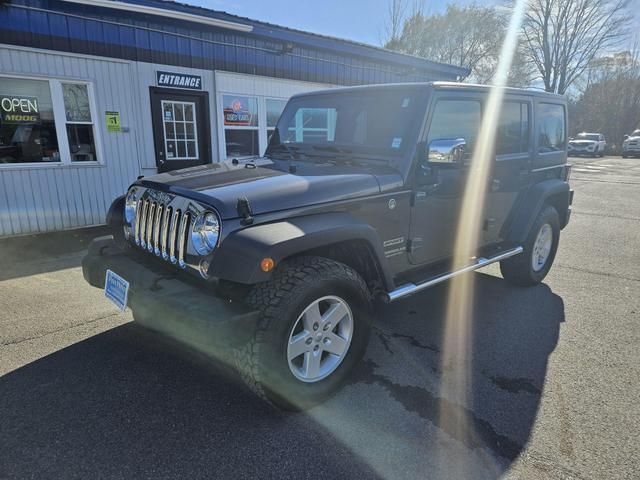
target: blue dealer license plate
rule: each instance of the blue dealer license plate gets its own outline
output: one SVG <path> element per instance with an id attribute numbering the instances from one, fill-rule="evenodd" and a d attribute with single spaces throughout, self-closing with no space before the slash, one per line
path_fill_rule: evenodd
<path id="1" fill-rule="evenodd" d="M 127 305 L 129 282 L 111 270 L 107 270 L 106 273 L 104 295 L 113 302 L 120 310 L 124 311 Z"/>

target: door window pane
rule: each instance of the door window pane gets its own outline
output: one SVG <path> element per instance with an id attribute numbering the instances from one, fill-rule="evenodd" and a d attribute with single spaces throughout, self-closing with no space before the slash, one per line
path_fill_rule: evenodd
<path id="1" fill-rule="evenodd" d="M 186 152 L 186 146 L 185 142 L 181 141 L 177 141 L 177 153 L 178 151 L 177 157 L 179 158 L 183 158 L 187 157 Z"/>
<path id="2" fill-rule="evenodd" d="M 528 104 L 516 102 L 505 102 L 503 106 L 499 122 L 496 140 L 496 155 L 523 153 L 528 151 L 529 141 Z"/>
<path id="3" fill-rule="evenodd" d="M 171 140 L 176 138 L 175 135 L 175 130 L 174 123 L 172 122 L 165 122 L 165 136 L 167 140 Z"/>
<path id="4" fill-rule="evenodd" d="M 247 126 L 258 127 L 258 119 L 257 98 L 246 96 L 223 95 L 223 115 L 224 125 L 235 126 Z"/>
<path id="5" fill-rule="evenodd" d="M 166 150 L 166 157 L 169 159 L 174 159 L 177 155 L 177 151 L 176 142 L 174 141 L 167 141 L 165 142 Z"/>
<path id="6" fill-rule="evenodd" d="M 164 121 L 172 121 L 174 120 L 173 109 L 173 102 L 164 101 L 162 102 L 163 108 L 163 117 Z"/>
<path id="7" fill-rule="evenodd" d="M 565 148 L 565 124 L 564 107 L 561 105 L 543 103 L 538 105 L 539 132 L 538 147 L 538 151 L 541 153 L 560 151 Z"/>
<path id="8" fill-rule="evenodd" d="M 48 81 L 0 77 L 0 163 L 60 162 L 60 157 L 54 120 L 51 95 Z"/>
<path id="9" fill-rule="evenodd" d="M 194 141 L 188 141 L 186 142 L 187 148 L 187 156 L 190 157 L 195 157 L 197 156 L 196 151 L 196 142 Z"/>
<path id="10" fill-rule="evenodd" d="M 71 84 L 63 83 L 62 86 L 66 116 L 67 122 L 91 122 L 91 116 L 89 98 L 88 92 L 86 84 Z"/>
<path id="11" fill-rule="evenodd" d="M 161 101 L 163 116 L 164 138 L 166 158 L 173 160 L 196 160 L 199 158 L 197 141 L 197 115 L 195 103 L 166 100 Z M 187 139 L 193 140 L 190 142 L 186 142 Z"/>
<path id="12" fill-rule="evenodd" d="M 442 100 L 437 102 L 431 122 L 428 138 L 429 142 L 440 139 L 454 139 L 461 138 L 465 139 L 467 146 L 465 152 L 468 157 L 472 151 L 476 141 L 481 121 L 481 107 L 480 102 L 472 100 Z"/>
<path id="13" fill-rule="evenodd" d="M 275 127 L 280 116 L 286 104 L 286 100 L 270 99 L 266 99 L 266 109 L 267 127 L 270 128 Z"/>
<path id="14" fill-rule="evenodd" d="M 188 104 L 187 103 L 184 107 L 184 120 L 190 122 L 194 120 L 193 113 L 193 109 L 192 105 Z"/>
<path id="15" fill-rule="evenodd" d="M 186 131 L 185 132 L 186 134 L 186 138 L 191 139 L 195 139 L 194 123 L 186 123 L 185 126 Z"/>
<path id="16" fill-rule="evenodd" d="M 182 121 L 184 120 L 183 111 L 183 104 L 179 102 L 174 102 L 173 105 L 174 113 L 175 117 L 175 121 Z"/>
<path id="17" fill-rule="evenodd" d="M 175 125 L 176 129 L 176 136 L 175 138 L 179 140 L 187 138 L 185 136 L 185 127 L 184 123 L 178 123 L 177 121 Z"/>
<path id="18" fill-rule="evenodd" d="M 233 157 L 257 155 L 259 147 L 258 138 L 258 129 L 225 129 L 225 140 L 227 157 Z"/>

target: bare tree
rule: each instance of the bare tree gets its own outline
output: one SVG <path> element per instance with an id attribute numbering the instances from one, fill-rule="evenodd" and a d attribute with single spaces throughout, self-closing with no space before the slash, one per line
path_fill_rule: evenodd
<path id="1" fill-rule="evenodd" d="M 522 29 L 522 34 L 526 55 L 535 67 L 546 91 L 562 94 L 579 79 L 596 56 L 620 44 L 627 36 L 630 17 L 627 7 L 629 0 L 530 0 Z"/>
<path id="2" fill-rule="evenodd" d="M 471 71 L 470 80 L 480 83 L 487 83 L 491 81 L 496 69 L 508 19 L 507 13 L 502 10 L 474 5 L 463 7 L 449 5 L 445 13 L 426 16 L 420 10 L 408 17 L 404 23 L 402 33 L 398 39 L 387 47 L 436 61 L 466 67 Z M 518 48 L 512 66 L 508 84 L 516 86 L 528 86 L 531 78 L 531 69 L 529 64 L 523 61 L 522 48 Z"/>
<path id="3" fill-rule="evenodd" d="M 625 51 L 595 59 L 589 66 L 585 88 L 581 94 L 569 102 L 569 111 L 571 120 L 571 133 L 575 134 L 582 131 L 596 131 L 605 134 L 608 143 L 615 151 L 619 151 L 624 135 L 640 127 L 640 51 L 636 48 L 631 51 Z"/>
<path id="4" fill-rule="evenodd" d="M 384 28 L 383 37 L 383 44 L 389 48 L 393 48 L 397 43 L 402 31 L 402 28 L 407 10 L 407 5 L 406 0 L 391 0 L 388 5 L 387 19 Z"/>

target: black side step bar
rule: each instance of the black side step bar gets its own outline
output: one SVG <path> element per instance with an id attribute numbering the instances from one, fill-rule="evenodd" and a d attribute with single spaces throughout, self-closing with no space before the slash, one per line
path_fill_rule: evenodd
<path id="1" fill-rule="evenodd" d="M 477 258 L 474 263 L 457 270 L 434 277 L 418 284 L 410 283 L 405 284 L 385 294 L 385 300 L 388 302 L 393 302 L 397 300 L 413 294 L 450 279 L 458 275 L 476 270 L 488 265 L 522 253 L 523 247 L 519 246 L 487 258 L 483 257 Z"/>

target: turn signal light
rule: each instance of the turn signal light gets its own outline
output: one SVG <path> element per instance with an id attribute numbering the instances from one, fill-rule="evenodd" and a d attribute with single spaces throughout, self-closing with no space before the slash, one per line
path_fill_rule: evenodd
<path id="1" fill-rule="evenodd" d="M 260 263 L 260 267 L 263 272 L 267 272 L 271 271 L 274 267 L 275 263 L 273 259 L 269 257 L 264 257 Z"/>

